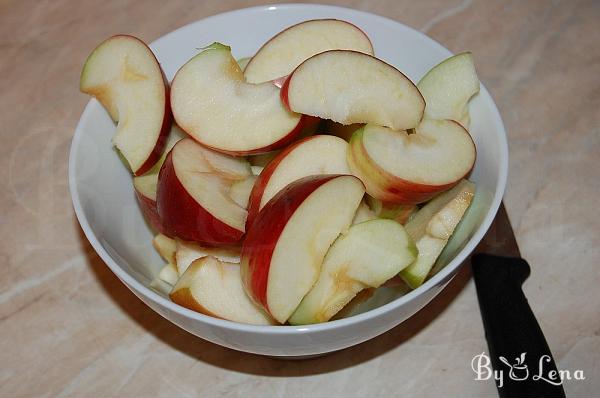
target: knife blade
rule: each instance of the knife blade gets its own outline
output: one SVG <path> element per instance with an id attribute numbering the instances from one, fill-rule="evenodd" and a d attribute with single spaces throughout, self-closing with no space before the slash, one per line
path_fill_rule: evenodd
<path id="1" fill-rule="evenodd" d="M 527 262 L 521 258 L 520 253 L 511 224 L 503 204 L 502 204 L 490 229 L 476 250 L 476 254 L 471 259 L 473 274 L 487 342 L 499 396 L 505 398 L 525 397 L 530 398 L 561 398 L 565 396 L 556 365 L 543 333 L 523 292 L 522 285 L 530 274 L 530 268 Z"/>

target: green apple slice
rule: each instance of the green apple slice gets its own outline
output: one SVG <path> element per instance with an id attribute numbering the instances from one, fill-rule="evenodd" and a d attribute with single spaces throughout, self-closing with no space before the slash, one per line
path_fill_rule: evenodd
<path id="1" fill-rule="evenodd" d="M 373 220 L 357 224 L 351 227 L 335 241 L 329 250 L 323 262 L 318 280 L 289 319 L 290 324 L 306 324 L 326 322 L 339 311 L 362 290 L 369 287 L 378 287 L 413 262 L 417 256 L 417 250 L 411 238 L 400 224 L 391 220 Z"/>
<path id="2" fill-rule="evenodd" d="M 466 52 L 450 57 L 434 67 L 421 79 L 417 86 L 426 101 L 426 105 L 424 117 L 430 119 L 448 119 L 460 122 L 467 129 L 470 121 L 468 107 L 468 101 L 479 92 L 480 85 L 475 68 L 472 53 Z"/>
<path id="3" fill-rule="evenodd" d="M 467 180 L 462 180 L 458 185 L 434 198 L 416 213 L 414 217 L 406 224 L 406 230 L 415 242 L 419 252 L 416 261 L 399 273 L 402 278 L 412 289 L 417 288 L 425 281 L 433 266 L 470 204 L 475 193 L 475 184 Z"/>
<path id="4" fill-rule="evenodd" d="M 471 237 L 476 229 L 480 224 L 488 209 L 493 198 L 493 196 L 490 192 L 486 192 L 481 189 L 477 188 L 471 203 L 453 233 L 436 262 L 430 274 L 434 275 L 451 261 L 464 246 Z"/>

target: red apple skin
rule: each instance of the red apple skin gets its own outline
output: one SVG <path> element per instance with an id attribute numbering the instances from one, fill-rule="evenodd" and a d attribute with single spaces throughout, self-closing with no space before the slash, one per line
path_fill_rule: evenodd
<path id="1" fill-rule="evenodd" d="M 288 91 L 289 91 L 289 86 L 291 78 L 294 72 L 293 72 L 289 75 L 288 75 L 280 89 L 280 97 L 282 101 L 289 111 L 289 108 L 290 110 Z"/>
<path id="2" fill-rule="evenodd" d="M 244 233 L 224 223 L 213 216 L 208 212 L 189 194 L 176 175 L 172 159 L 172 150 L 167 156 L 159 174 L 157 189 L 157 203 L 158 213 L 166 235 L 200 243 L 211 246 L 234 245 L 239 243 Z"/>
<path id="3" fill-rule="evenodd" d="M 413 205 L 425 202 L 434 197 L 434 196 L 455 186 L 472 171 L 474 164 L 468 172 L 452 183 L 440 185 L 431 185 L 415 183 L 398 177 L 391 174 L 376 165 L 374 161 L 366 151 L 361 140 L 352 140 L 348 154 L 348 161 L 364 175 L 366 179 L 370 179 L 372 184 L 377 185 L 379 190 L 378 194 L 373 196 L 380 200 L 387 202 L 406 205 Z M 371 165 L 368 171 L 363 168 L 365 163 Z M 376 178 L 369 178 L 369 175 L 376 174 Z M 356 161 L 357 158 L 362 158 L 361 162 Z"/>
<path id="4" fill-rule="evenodd" d="M 139 191 L 134 189 L 138 203 L 143 214 L 145 218 L 155 230 L 161 233 L 170 237 L 163 227 L 161 219 L 158 213 L 158 210 L 156 202 L 150 198 L 145 196 Z"/>
<path id="5" fill-rule="evenodd" d="M 254 185 L 249 198 L 248 207 L 248 217 L 246 223 L 246 230 L 248 230 L 258 215 L 260 208 L 260 204 L 265 189 L 271 177 L 283 159 L 298 146 L 305 142 L 315 138 L 313 135 L 300 140 L 282 150 L 279 154 L 268 163 L 259 175 Z"/>
<path id="6" fill-rule="evenodd" d="M 281 89 L 283 85 L 287 79 L 289 75 L 288 75 L 278 78 L 271 81 L 275 86 Z"/>
<path id="7" fill-rule="evenodd" d="M 322 185 L 341 175 L 316 175 L 303 178 L 292 183 L 275 195 L 264 207 L 247 232 L 243 245 L 241 258 L 242 277 L 247 293 L 255 302 L 269 312 L 266 294 L 271 258 L 280 236 L 289 220 L 296 210 L 310 194 Z"/>

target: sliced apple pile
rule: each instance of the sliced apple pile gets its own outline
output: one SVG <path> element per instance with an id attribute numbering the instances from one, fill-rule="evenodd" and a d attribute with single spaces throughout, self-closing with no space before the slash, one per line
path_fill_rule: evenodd
<path id="1" fill-rule="evenodd" d="M 418 287 L 425 281 L 437 259 L 447 243 L 471 202 L 475 191 L 475 185 L 467 180 L 463 180 L 458 185 L 434 198 L 416 213 L 414 217 L 406 224 L 406 230 L 415 242 L 418 249 L 418 256 L 415 262 L 400 272 L 401 277 L 413 289 Z"/>
<path id="2" fill-rule="evenodd" d="M 353 50 L 373 55 L 373 48 L 369 39 L 363 31 L 354 25 L 345 21 L 330 19 L 304 21 L 288 28 L 279 33 L 263 45 L 246 66 L 244 72 L 247 81 L 251 83 L 261 83 L 274 80 L 288 75 L 305 60 L 317 54 L 330 50 Z"/>
<path id="3" fill-rule="evenodd" d="M 418 83 L 418 87 L 426 101 L 425 117 L 431 119 L 448 119 L 457 121 L 467 128 L 470 122 L 470 116 L 468 108 L 468 102 L 480 90 L 480 83 L 476 73 L 472 53 L 465 52 L 446 59 L 431 69 Z"/>
<path id="4" fill-rule="evenodd" d="M 236 60 L 230 48 L 217 42 L 203 49 L 179 68 L 169 88 L 157 59 L 145 43 L 131 36 L 114 36 L 99 45 L 87 59 L 80 79 L 80 90 L 97 98 L 118 125 L 112 141 L 134 174 L 133 185 L 141 209 L 149 224 L 159 232 L 152 244 L 165 261 L 150 286 L 184 307 L 218 318 L 258 325 L 319 323 L 356 313 L 417 287 L 455 255 L 480 219 L 474 216 L 459 224 L 473 197 L 474 185 L 465 179 L 475 165 L 476 147 L 467 130 L 470 121 L 469 101 L 480 89 L 471 53 L 454 55 L 428 71 L 417 86 L 397 68 L 375 57 L 371 42 L 363 30 L 349 22 L 332 19 L 303 21 L 276 34 L 252 56 Z"/>
<path id="5" fill-rule="evenodd" d="M 291 184 L 277 194 L 262 210 L 248 231 L 242 250 L 242 274 L 247 293 L 279 322 L 283 323 L 288 319 L 317 280 L 325 254 L 338 235 L 350 225 L 364 194 L 364 187 L 360 180 L 354 176 L 334 175 L 323 175 L 306 177 Z"/>
<path id="6" fill-rule="evenodd" d="M 377 288 L 412 263 L 417 256 L 417 249 L 411 238 L 400 224 L 392 220 L 379 219 L 360 223 L 353 226 L 336 240 L 327 253 L 323 262 L 318 280 L 289 319 L 290 324 L 305 324 L 326 322 L 347 304 L 362 290 L 370 287 Z"/>
<path id="7" fill-rule="evenodd" d="M 265 168 L 258 177 L 250 195 L 248 210 L 248 227 L 252 224 L 261 209 L 280 191 L 291 183 L 304 177 L 321 174 L 350 174 L 346 159 L 348 144 L 343 140 L 335 136 L 317 135 L 306 138 L 291 145 L 277 155 Z"/>
<path id="8" fill-rule="evenodd" d="M 415 128 L 422 119 L 425 106 L 425 101 L 417 88 L 407 77 L 394 67 L 370 55 L 354 51 L 334 50 L 318 54 L 301 63 L 287 79 L 281 90 L 282 99 L 288 106 L 291 111 L 314 116 L 344 124 L 365 123 L 389 127 L 396 130 Z"/>
<path id="9" fill-rule="evenodd" d="M 351 139 L 348 161 L 353 174 L 359 176 L 366 186 L 368 194 L 382 201 L 404 204 L 417 204 L 428 200 L 437 194 L 454 186 L 471 171 L 475 161 L 475 146 L 469 134 L 459 123 L 448 120 L 424 120 L 418 127 L 415 133 L 410 134 L 406 131 L 396 131 L 373 125 L 368 125 L 356 132 Z"/>
<path id="10" fill-rule="evenodd" d="M 167 82 L 155 56 L 145 43 L 132 36 L 118 35 L 110 38 L 100 44 L 90 55 L 86 61 L 81 74 L 80 90 L 95 97 L 106 109 L 113 120 L 118 122 L 117 130 L 112 140 L 115 146 L 126 160 L 135 175 L 140 175 L 151 169 L 161 156 L 171 124 L 172 118 L 170 108 Z"/>
<path id="11" fill-rule="evenodd" d="M 239 155 L 266 152 L 279 148 L 291 142 L 302 130 L 301 115 L 288 111 L 279 99 L 280 90 L 271 83 L 253 84 L 246 83 L 241 69 L 231 54 L 230 48 L 216 42 L 194 57 L 179 69 L 171 85 L 171 104 L 174 117 L 178 125 L 196 140 L 206 146 L 219 151 Z"/>
<path id="12" fill-rule="evenodd" d="M 249 163 L 244 158 L 236 158 L 209 150 L 191 139 L 187 138 L 178 142 L 169 153 L 160 171 L 157 192 L 157 208 L 167 235 L 210 245 L 233 245 L 239 242 L 244 234 L 247 212 L 245 208 L 237 204 L 230 195 L 231 186 L 238 181 L 244 180 L 252 175 Z"/>
<path id="13" fill-rule="evenodd" d="M 209 256 L 194 261 L 179 279 L 170 294 L 171 300 L 185 307 L 204 314 L 237 322 L 258 325 L 269 325 L 274 323 L 272 319 L 251 301 L 244 290 L 240 274 L 239 264 L 226 263 Z"/>

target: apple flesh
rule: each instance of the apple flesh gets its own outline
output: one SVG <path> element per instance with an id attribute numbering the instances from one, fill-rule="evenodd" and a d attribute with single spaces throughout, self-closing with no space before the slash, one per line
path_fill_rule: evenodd
<path id="1" fill-rule="evenodd" d="M 208 147 L 221 152 L 238 155 L 268 152 L 288 144 L 301 132 L 303 125 L 301 115 L 288 111 L 281 102 L 279 96 L 280 90 L 271 83 L 265 83 L 256 85 L 246 83 L 241 69 L 231 54 L 230 48 L 216 42 L 194 57 L 180 68 L 173 80 L 171 88 L 171 104 L 175 120 L 180 127 L 197 141 Z"/>
<path id="2" fill-rule="evenodd" d="M 382 201 L 367 195 L 367 202 L 370 208 L 376 217 L 395 220 L 401 224 L 405 224 L 418 209 L 417 205 L 406 205 Z"/>
<path id="3" fill-rule="evenodd" d="M 346 125 L 356 123 L 370 123 L 399 130 L 414 128 L 418 125 L 422 118 L 426 102 L 417 88 L 407 77 L 394 67 L 370 55 L 354 51 L 334 50 L 318 54 L 301 63 L 288 78 L 281 90 L 281 98 L 291 111 L 331 120 Z"/>
<path id="4" fill-rule="evenodd" d="M 105 107 L 114 122 L 119 122 L 112 142 L 125 159 L 135 175 L 141 175 L 148 171 L 159 159 L 163 151 L 172 120 L 167 83 L 157 59 L 145 43 L 133 36 L 117 35 L 106 40 L 96 47 L 86 60 L 81 74 L 80 91 L 93 96 Z"/>
<path id="5" fill-rule="evenodd" d="M 366 186 L 369 195 L 381 201 L 409 205 L 425 202 L 437 194 L 452 187 L 469 174 L 475 162 L 476 152 L 474 143 L 470 135 L 459 123 L 449 120 L 423 120 L 413 134 L 403 131 L 397 131 L 373 125 L 368 125 L 354 133 L 348 154 L 348 163 L 354 175 L 359 176 Z"/>
<path id="6" fill-rule="evenodd" d="M 184 241 L 177 238 L 176 243 L 175 262 L 178 274 L 181 276 L 186 270 L 192 262 L 200 258 L 211 256 L 221 261 L 229 263 L 240 263 L 240 258 L 241 248 L 236 246 L 226 247 L 204 247 L 194 242 Z"/>
<path id="7" fill-rule="evenodd" d="M 492 200 L 492 194 L 476 188 L 472 201 L 451 236 L 441 253 L 438 257 L 429 275 L 434 275 L 449 263 L 465 245 L 472 236 L 477 227 L 481 223 Z"/>
<path id="8" fill-rule="evenodd" d="M 163 234 L 157 234 L 153 239 L 152 244 L 155 249 L 164 260 L 168 263 L 176 264 L 176 255 L 177 245 L 175 240 L 168 237 Z"/>
<path id="9" fill-rule="evenodd" d="M 250 61 L 252 57 L 245 57 L 238 59 L 237 62 L 241 70 L 244 71 L 247 65 Z"/>
<path id="10" fill-rule="evenodd" d="M 172 263 L 167 263 L 159 272 L 157 276 L 159 279 L 172 286 L 176 284 L 179 278 L 179 274 L 178 274 L 176 266 Z"/>
<path id="11" fill-rule="evenodd" d="M 369 39 L 363 31 L 354 25 L 344 21 L 332 19 L 321 19 L 305 21 L 287 28 L 265 43 L 252 58 L 244 70 L 244 74 L 248 83 L 261 83 L 274 80 L 288 75 L 305 60 L 317 54 L 330 50 L 353 50 L 373 55 L 373 48 Z"/>
<path id="12" fill-rule="evenodd" d="M 418 87 L 426 101 L 425 117 L 431 119 L 448 119 L 457 121 L 467 128 L 470 122 L 468 103 L 471 98 L 480 91 L 480 83 L 475 68 L 472 53 L 466 52 L 451 57 L 432 68 L 418 83 Z"/>
<path id="13" fill-rule="evenodd" d="M 290 184 L 271 199 L 261 211 L 255 221 L 249 229 L 242 250 L 242 277 L 248 295 L 274 317 L 278 322 L 283 323 L 288 319 L 317 280 L 324 257 L 330 246 L 342 231 L 349 227 L 364 194 L 364 186 L 357 177 L 345 175 L 320 175 L 306 177 Z"/>
<path id="14" fill-rule="evenodd" d="M 254 170 L 252 175 L 243 180 L 235 182 L 230 189 L 229 194 L 233 201 L 241 207 L 248 208 L 249 198 L 257 177 L 254 173 Z"/>
<path id="15" fill-rule="evenodd" d="M 258 325 L 271 325 L 275 322 L 250 300 L 246 294 L 241 280 L 239 264 L 233 264 L 221 261 L 209 256 L 194 261 L 179 279 L 170 294 L 171 299 L 176 303 L 192 310 L 211 316 L 237 322 Z"/>
<path id="16" fill-rule="evenodd" d="M 242 158 L 236 158 L 207 149 L 190 138 L 186 138 L 178 142 L 168 154 L 159 174 L 157 193 L 157 206 L 159 215 L 167 235 L 185 240 L 194 241 L 209 245 L 234 245 L 240 241 L 244 233 L 247 211 L 233 200 L 229 194 L 231 186 L 236 182 L 243 180 L 252 175 L 249 163 Z"/>
<path id="17" fill-rule="evenodd" d="M 377 288 L 413 262 L 417 257 L 417 248 L 405 229 L 398 223 L 392 220 L 379 219 L 365 222 L 352 226 L 347 232 L 342 234 L 333 244 L 325 257 L 318 280 L 289 319 L 289 323 L 297 325 L 326 322 L 345 306 L 362 290 L 370 287 Z"/>
<path id="18" fill-rule="evenodd" d="M 434 198 L 416 213 L 414 217 L 405 225 L 406 230 L 415 242 L 418 249 L 418 256 L 415 262 L 400 272 L 402 279 L 413 289 L 417 288 L 425 281 L 438 257 L 446 245 L 448 241 L 470 204 L 475 193 L 475 185 L 467 180 L 462 180 L 458 185 Z"/>
<path id="19" fill-rule="evenodd" d="M 378 218 L 376 214 L 371 210 L 364 200 L 360 204 L 356 211 L 353 219 L 352 224 L 358 224 L 367 221 L 374 220 Z"/>
<path id="20" fill-rule="evenodd" d="M 153 167 L 144 175 L 133 177 L 133 183 L 134 189 L 141 211 L 145 218 L 155 230 L 163 234 L 166 232 L 163 227 L 161 222 L 156 203 L 156 195 L 159 171 L 163 164 L 167 154 L 175 144 L 175 143 L 184 138 L 184 133 L 175 125 L 173 125 L 169 135 L 164 153 Z"/>
<path id="21" fill-rule="evenodd" d="M 348 144 L 343 140 L 335 136 L 315 135 L 299 141 L 280 152 L 264 169 L 258 177 L 251 192 L 248 208 L 248 216 L 247 227 L 252 224 L 260 211 L 275 195 L 292 182 L 311 175 L 324 174 L 350 174 L 346 159 Z"/>

